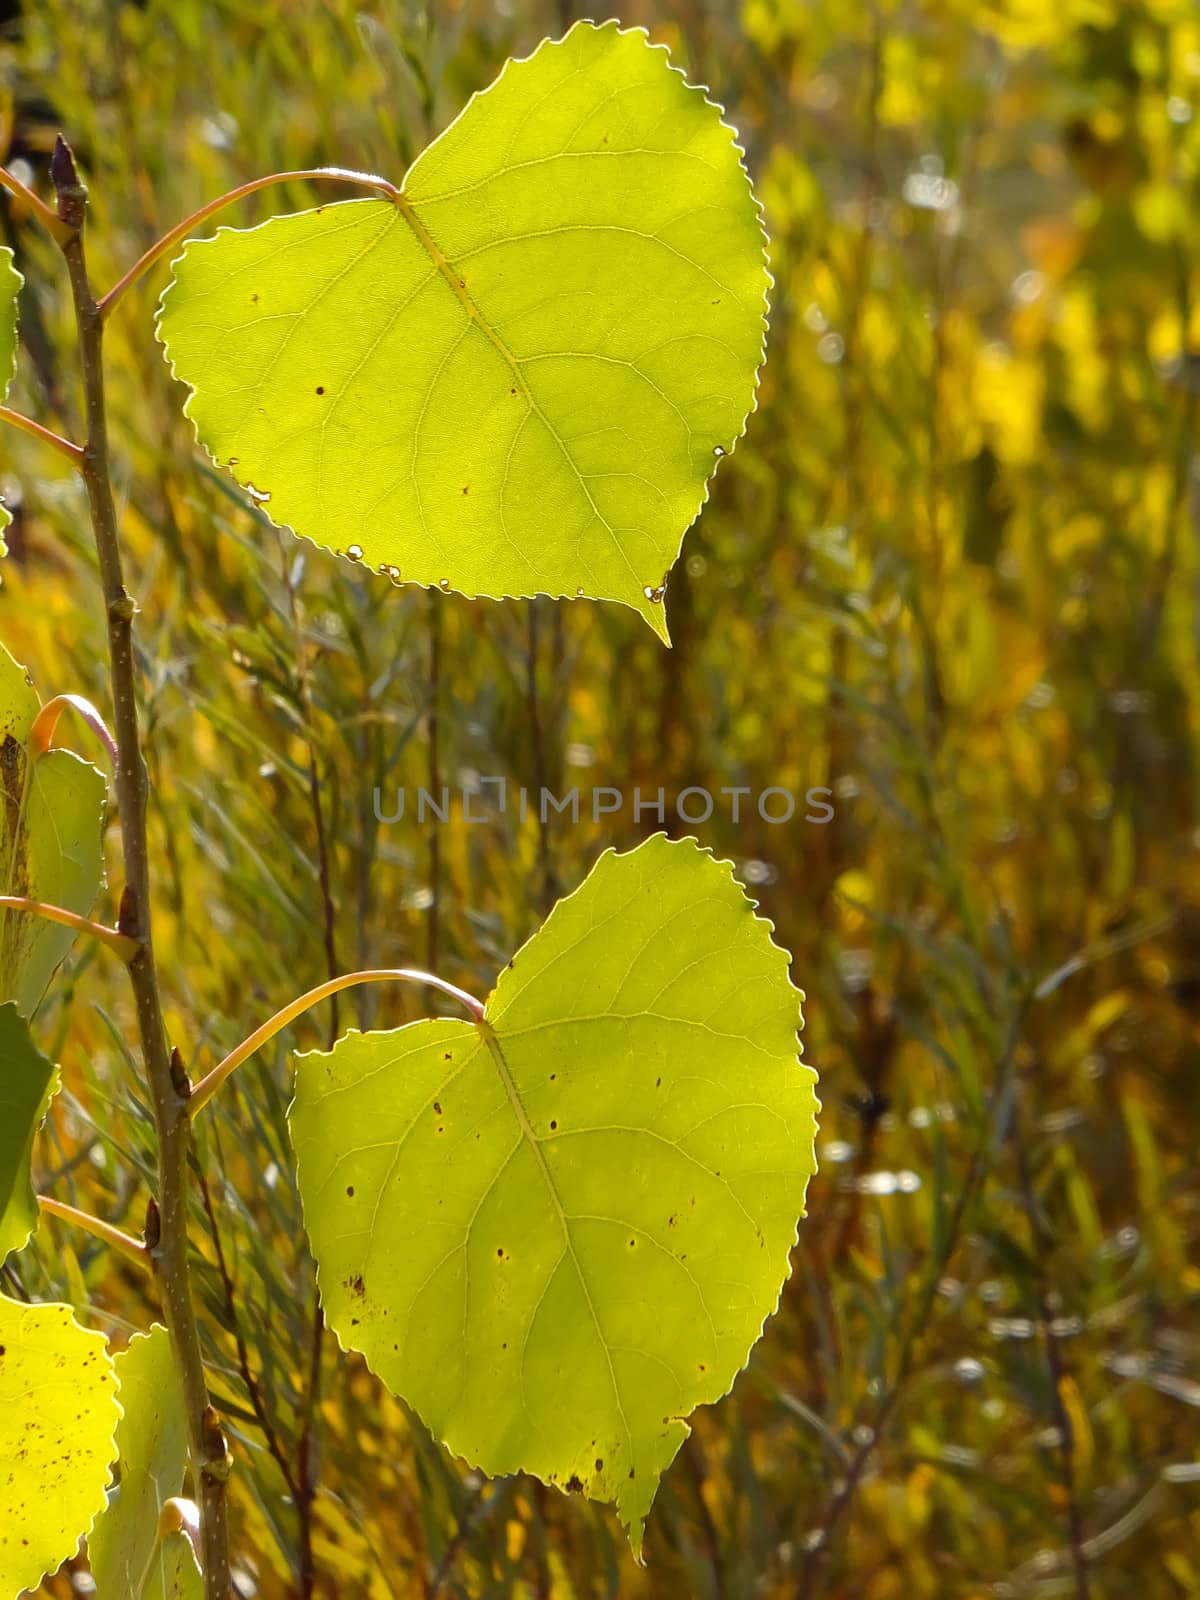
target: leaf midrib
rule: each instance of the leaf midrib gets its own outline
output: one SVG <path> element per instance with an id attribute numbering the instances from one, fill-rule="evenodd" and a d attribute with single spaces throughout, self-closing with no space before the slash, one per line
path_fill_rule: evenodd
<path id="1" fill-rule="evenodd" d="M 576 480 L 595 518 L 607 532 L 629 571 L 636 590 L 643 585 L 615 530 L 597 504 L 589 486 L 563 439 L 535 397 L 524 374 L 521 363 L 475 302 L 457 268 L 437 243 L 418 215 L 414 205 L 401 191 L 393 202 L 466 312 L 470 322 L 477 326 L 507 364 L 529 409 L 537 416 Z"/>
<path id="2" fill-rule="evenodd" d="M 624 1433 L 631 1463 L 634 1455 L 632 1436 L 624 1408 L 608 1342 L 601 1327 L 596 1307 L 571 1234 L 569 1222 L 539 1141 L 531 1125 L 504 1056 L 499 1039 L 493 1029 L 485 1020 L 477 1024 L 495 1064 L 523 1137 L 532 1151 L 547 1191 L 552 1201 L 562 1233 L 565 1246 L 576 1272 L 607 1365 L 615 1403 Z"/>

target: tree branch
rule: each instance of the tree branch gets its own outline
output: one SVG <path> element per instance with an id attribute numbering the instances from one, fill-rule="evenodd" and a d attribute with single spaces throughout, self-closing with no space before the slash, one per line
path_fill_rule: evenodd
<path id="1" fill-rule="evenodd" d="M 60 220 L 68 232 L 61 244 L 69 276 L 78 333 L 88 431 L 83 467 L 106 607 L 118 754 L 115 779 L 126 873 L 118 929 L 138 946 L 128 965 L 136 1004 L 142 1058 L 150 1092 L 157 1136 L 158 1196 L 153 1230 L 148 1227 L 147 1245 L 162 1295 L 164 1313 L 183 1390 L 191 1460 L 201 1514 L 205 1600 L 232 1600 L 225 1495 L 230 1456 L 209 1399 L 190 1280 L 187 1229 L 188 1222 L 189 1086 L 178 1055 L 168 1049 L 152 943 L 149 864 L 146 823 L 148 780 L 140 745 L 132 630 L 136 606 L 126 591 L 111 483 L 103 368 L 103 322 L 88 277 L 83 236 L 87 198 L 69 148 L 60 135 L 52 163 Z"/>

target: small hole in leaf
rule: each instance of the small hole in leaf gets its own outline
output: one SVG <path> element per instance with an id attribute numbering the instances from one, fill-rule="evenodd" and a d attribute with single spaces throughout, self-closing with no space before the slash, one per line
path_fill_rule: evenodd
<path id="1" fill-rule="evenodd" d="M 349 1185 L 345 1190 L 347 1197 L 353 1198 L 355 1194 L 355 1189 L 353 1185 Z"/>
<path id="2" fill-rule="evenodd" d="M 433 1104 L 433 1109 L 436 1114 L 441 1115 L 442 1109 L 440 1102 L 436 1101 Z"/>
<path id="3" fill-rule="evenodd" d="M 318 385 L 315 391 L 317 395 L 322 395 L 325 393 L 325 389 L 323 385 Z"/>
<path id="4" fill-rule="evenodd" d="M 549 1125 L 551 1130 L 554 1131 L 557 1129 L 558 1125 L 556 1120 L 551 1120 Z"/>
<path id="5" fill-rule="evenodd" d="M 598 1472 L 603 1470 L 603 1458 L 597 1457 L 594 1463 L 595 1470 Z"/>

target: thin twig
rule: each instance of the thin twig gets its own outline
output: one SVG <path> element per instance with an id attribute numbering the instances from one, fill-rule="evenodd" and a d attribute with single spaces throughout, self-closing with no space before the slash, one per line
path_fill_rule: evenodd
<path id="1" fill-rule="evenodd" d="M 82 447 L 22 413 L 4 405 L 0 405 L 0 421 L 13 427 L 41 441 L 66 457 L 77 471 L 83 471 L 83 451 Z"/>
<path id="2" fill-rule="evenodd" d="M 114 1226 L 75 1207 L 46 1195 L 39 1194 L 36 1198 L 41 1211 L 76 1226 L 135 1262 L 145 1270 L 152 1270 L 152 1265 L 145 1245 Z"/>
<path id="3" fill-rule="evenodd" d="M 151 246 L 98 302 L 101 319 L 106 319 L 125 293 L 180 241 L 184 239 L 202 223 L 223 209 L 269 186 L 292 181 L 328 180 L 376 190 L 395 200 L 400 199 L 400 189 L 380 176 L 331 167 L 275 173 L 246 182 L 205 205 L 171 229 Z"/>
<path id="4" fill-rule="evenodd" d="M 234 1070 L 293 1021 L 320 1002 L 345 989 L 368 983 L 401 981 L 422 984 L 435 988 L 461 1004 L 475 1022 L 482 1023 L 486 1009 L 476 998 L 436 975 L 415 969 L 372 969 L 348 974 L 326 981 L 290 1002 L 244 1040 L 195 1085 L 188 1103 L 190 1115 L 194 1116 L 207 1105 Z"/>
<path id="5" fill-rule="evenodd" d="M 88 429 L 83 465 L 107 616 L 118 755 L 115 777 L 125 874 L 118 930 L 138 946 L 128 965 L 136 1006 L 142 1059 L 150 1092 L 157 1138 L 158 1195 L 154 1229 L 146 1232 L 183 1394 L 193 1472 L 201 1512 L 205 1600 L 232 1600 L 225 1488 L 230 1462 L 226 1441 L 210 1403 L 191 1287 L 188 1247 L 189 1087 L 180 1060 L 168 1047 L 152 942 L 150 878 L 146 818 L 149 781 L 140 743 L 132 622 L 137 608 L 126 590 L 111 482 L 103 365 L 103 322 L 88 276 L 83 234 L 88 199 L 69 148 L 60 135 L 51 167 L 58 196 L 58 217 L 68 232 L 62 246 L 69 276 L 77 326 Z"/>
<path id="6" fill-rule="evenodd" d="M 139 947 L 136 941 L 116 929 L 99 924 L 66 909 L 25 897 L 0 895 L 0 907 L 30 914 L 93 937 L 110 949 L 128 965 L 138 952 Z"/>
<path id="7" fill-rule="evenodd" d="M 28 742 L 35 757 L 45 754 L 53 745 L 53 741 L 62 713 L 68 709 L 74 710 L 83 720 L 103 746 L 115 771 L 119 755 L 117 743 L 100 713 L 91 701 L 76 693 L 65 693 L 56 696 L 42 705 L 30 726 Z"/>
<path id="8" fill-rule="evenodd" d="M 25 204 L 58 242 L 62 245 L 69 236 L 69 231 L 56 212 L 31 189 L 5 168 L 0 167 L 0 187 L 6 190 Z"/>

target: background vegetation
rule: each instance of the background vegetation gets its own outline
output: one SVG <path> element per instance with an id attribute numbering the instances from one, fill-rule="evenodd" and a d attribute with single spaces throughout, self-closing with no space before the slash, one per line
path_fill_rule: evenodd
<path id="1" fill-rule="evenodd" d="M 632 613 L 588 603 L 477 604 L 392 586 L 274 530 L 200 458 L 152 338 L 152 305 L 164 268 L 113 319 L 110 378 L 152 767 L 158 927 L 172 1029 L 195 1073 L 329 967 L 426 962 L 476 993 L 606 844 L 631 844 L 654 818 L 453 820 L 439 829 L 375 821 L 371 794 L 505 775 L 513 786 L 711 787 L 832 787 L 835 821 L 774 826 L 721 809 L 695 831 L 754 885 L 808 995 L 807 1055 L 822 1075 L 821 1164 L 781 1309 L 729 1400 L 705 1413 L 661 1490 L 640 1572 L 608 1512 L 523 1480 L 480 1483 L 319 1331 L 283 1121 L 290 1074 L 284 1042 L 242 1070 L 203 1127 L 195 1193 L 207 1351 L 235 1438 L 234 1531 L 245 1595 L 434 1596 L 1182 1596 L 1200 1593 L 1200 1074 L 1200 827 L 1197 816 L 1197 397 L 1200 392 L 1200 19 L 1191 0 L 656 0 L 626 0 L 622 19 L 647 24 L 740 127 L 767 212 L 777 299 L 760 406 L 671 578 L 669 654 Z M 56 129 L 72 139 L 94 193 L 92 269 L 105 286 L 168 224 L 239 181 L 269 170 L 338 162 L 393 177 L 500 64 L 573 20 L 573 5 L 392 0 L 10 0 L 0 40 L 0 153 L 44 186 Z M 81 943 L 37 1023 L 67 1082 L 39 1149 L 42 1188 L 139 1231 L 147 1198 L 148 1109 L 125 1048 L 133 1026 L 121 974 Z M 3 492 L 17 514 L 0 594 L 0 634 L 47 694 L 73 688 L 107 704 L 100 594 L 81 489 L 32 439 L 4 438 Z M 69 1300 L 118 1340 L 156 1317 L 146 1281 L 78 1234 L 46 1221 L 6 1292 Z M 29 282 L 18 406 L 79 433 L 66 288 L 36 230 L 6 207 L 3 224 Z M 313 1015 L 291 1041 L 305 1049 L 347 1026 L 400 1022 L 413 998 L 371 988 Z M 300 185 L 247 202 L 241 222 L 315 199 Z"/>

